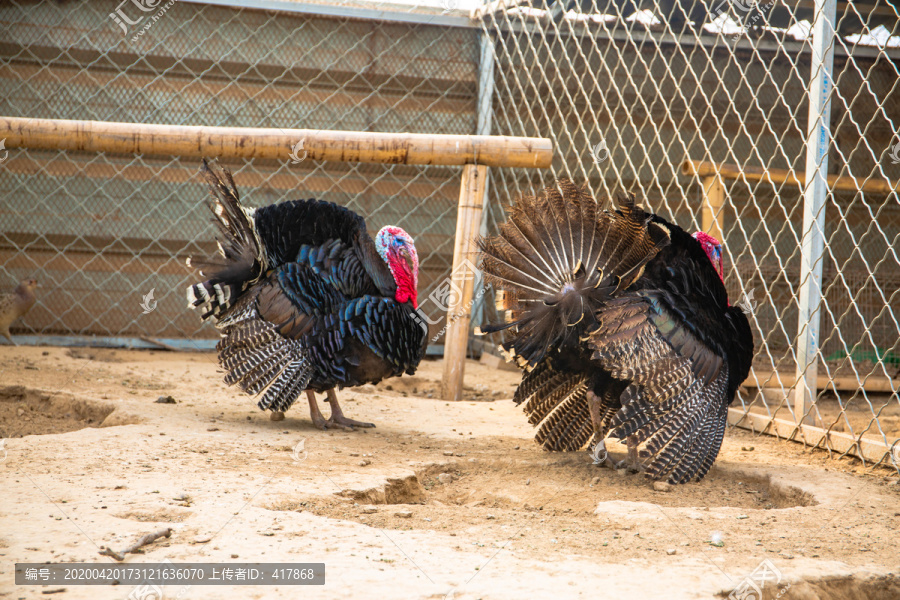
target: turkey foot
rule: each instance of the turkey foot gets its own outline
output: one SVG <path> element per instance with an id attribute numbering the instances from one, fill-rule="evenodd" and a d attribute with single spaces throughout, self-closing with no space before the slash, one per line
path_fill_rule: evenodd
<path id="1" fill-rule="evenodd" d="M 348 418 L 344 416 L 338 403 L 336 395 L 333 389 L 327 391 L 328 398 L 332 411 L 331 417 L 326 420 L 322 414 L 319 408 L 315 397 L 315 393 L 311 390 L 307 390 L 307 395 L 310 407 L 310 414 L 313 425 L 320 430 L 337 429 L 342 429 L 353 430 L 353 426 L 366 427 L 374 427 L 374 424 L 356 421 Z"/>
<path id="2" fill-rule="evenodd" d="M 640 461 L 637 448 L 638 444 L 637 440 L 634 436 L 630 435 L 626 437 L 626 445 L 628 453 L 626 459 L 618 462 L 614 468 L 619 469 L 626 468 L 626 472 L 631 474 L 643 472 L 646 468 Z"/>
<path id="3" fill-rule="evenodd" d="M 352 429 L 353 427 L 374 428 L 376 424 L 363 422 L 348 418 L 344 415 L 338 401 L 335 390 L 332 388 L 327 391 L 328 401 L 331 406 L 331 415 L 329 422 L 338 426 Z"/>

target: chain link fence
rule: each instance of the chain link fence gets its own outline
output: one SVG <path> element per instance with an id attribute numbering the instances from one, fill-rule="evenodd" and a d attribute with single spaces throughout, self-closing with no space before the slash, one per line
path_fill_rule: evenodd
<path id="1" fill-rule="evenodd" d="M 510 198 L 549 184 L 559 176 L 587 183 L 599 198 L 627 190 L 637 193 L 648 207 L 690 231 L 711 230 L 724 239 L 729 297 L 752 307 L 751 323 L 757 344 L 754 367 L 730 420 L 885 464 L 900 466 L 900 381 L 900 261 L 895 247 L 900 239 L 900 204 L 896 185 L 900 175 L 900 26 L 900 15 L 892 4 L 873 2 L 839 3 L 833 42 L 834 62 L 829 114 L 815 106 L 828 125 L 827 154 L 816 164 L 844 180 L 831 186 L 816 217 L 824 211 L 824 255 L 813 264 L 821 269 L 821 297 L 808 320 L 801 321 L 802 288 L 815 274 L 804 271 L 801 248 L 804 237 L 805 171 L 813 51 L 814 2 L 751 1 L 538 1 L 492 3 L 479 11 L 482 32 L 493 44 L 495 98 L 492 117 L 495 134 L 550 136 L 557 150 L 552 170 L 534 173 L 511 169 L 493 169 L 488 230 L 504 219 L 503 206 Z M 794 403 L 800 377 L 817 363 L 819 383 L 812 403 Z M 798 349 L 815 319 L 821 329 L 813 360 L 804 360 Z M 684 162 L 711 162 L 711 172 L 705 177 Z M 801 419 L 815 428 L 798 429 Z"/>
<path id="2" fill-rule="evenodd" d="M 5 33 L 0 49 L 0 115 L 23 117 L 193 125 L 462 134 L 474 134 L 479 35 L 475 29 L 429 25 L 429 14 L 409 23 L 298 14 L 180 2 L 102 0 L 95 2 L 34 3 L 13 1 L 0 4 L 0 23 Z M 186 308 L 185 287 L 194 275 L 184 266 L 186 256 L 215 252 L 206 186 L 195 160 L 88 153 L 7 150 L 0 170 L 0 289 L 9 290 L 19 280 L 35 275 L 40 281 L 38 305 L 18 325 L 17 333 L 165 339 L 215 338 L 215 330 Z M 424 299 L 450 271 L 461 168 L 319 162 L 308 161 L 300 139 L 290 162 L 255 160 L 228 164 L 245 201 L 253 207 L 296 198 L 320 197 L 362 213 L 373 233 L 385 224 L 400 225 L 415 237 L 421 262 L 420 297 Z M 424 308 L 437 331 L 443 326 L 441 307 L 426 302 Z"/>
<path id="3" fill-rule="evenodd" d="M 504 205 L 563 176 L 585 183 L 600 197 L 634 190 L 648 207 L 689 230 L 710 229 L 724 237 L 729 295 L 750 305 L 757 348 L 753 371 L 733 410 L 732 421 L 885 464 L 899 464 L 900 274 L 900 203 L 895 190 L 900 174 L 900 14 L 885 2 L 838 3 L 829 111 L 820 110 L 828 125 L 826 172 L 853 185 L 832 185 L 817 216 L 824 214 L 824 252 L 811 271 L 803 262 L 806 156 L 815 9 L 814 2 L 569 0 L 499 1 L 483 5 L 470 21 L 461 17 L 453 0 L 432 9 L 379 14 L 380 6 L 322 5 L 322 11 L 237 8 L 228 3 L 149 0 L 41 3 L 16 0 L 0 4 L 0 115 L 149 123 L 550 137 L 557 149 L 551 170 L 491 169 L 483 233 L 504 220 Z M 192 277 L 183 264 L 187 256 L 214 250 L 204 185 L 195 162 L 172 158 L 0 149 L 0 287 L 34 275 L 41 279 L 40 300 L 15 333 L 196 340 L 216 335 L 184 307 L 183 290 Z M 414 235 L 422 263 L 420 299 L 427 296 L 450 271 L 460 175 L 459 168 L 327 163 L 307 161 L 301 143 L 290 163 L 253 160 L 229 164 L 248 205 L 316 195 L 363 213 L 373 231 L 390 222 Z M 799 376 L 816 364 L 820 381 L 812 403 L 795 403 Z M 821 301 L 805 319 L 802 304 L 816 267 L 821 267 Z M 814 361 L 797 351 L 812 322 L 820 326 Z M 441 305 L 422 303 L 436 331 L 443 327 Z M 713 176 L 686 167 L 686 160 L 713 165 Z M 492 320 L 492 302 L 486 301 L 475 311 Z"/>

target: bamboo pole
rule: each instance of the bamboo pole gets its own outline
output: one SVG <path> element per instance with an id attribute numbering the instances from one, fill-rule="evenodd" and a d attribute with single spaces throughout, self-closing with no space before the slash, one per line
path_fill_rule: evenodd
<path id="1" fill-rule="evenodd" d="M 682 174 L 690 176 L 697 176 L 703 178 L 719 175 L 723 180 L 763 181 L 772 185 L 785 184 L 801 188 L 805 186 L 805 173 L 796 174 L 791 171 L 782 169 L 770 169 L 751 166 L 742 167 L 737 165 L 726 163 L 717 163 L 695 160 L 687 160 L 682 163 Z M 881 179 L 863 180 L 848 176 L 836 175 L 827 175 L 827 182 L 831 190 L 858 192 L 887 195 L 893 192 L 900 192 L 900 181 L 888 181 Z"/>
<path id="2" fill-rule="evenodd" d="M 447 318 L 447 330 L 444 349 L 444 365 L 442 381 L 442 399 L 450 401 L 461 400 L 465 359 L 468 339 L 475 279 L 475 240 L 480 228 L 487 174 L 487 167 L 480 164 L 464 166 L 461 185 L 450 287 L 456 292 L 451 294 Z"/>
<path id="3" fill-rule="evenodd" d="M 724 244 L 724 213 L 723 208 L 725 201 L 725 188 L 721 178 L 715 175 L 703 178 L 704 200 L 701 213 L 702 225 L 703 230 Z"/>
<path id="4" fill-rule="evenodd" d="M 553 158 L 550 139 L 498 136 L 415 134 L 293 129 L 191 126 L 0 117 L 0 139 L 5 139 L 7 149 L 22 148 L 148 155 L 169 155 L 194 158 L 212 157 L 249 159 L 304 160 L 429 165 L 455 165 L 474 164 L 503 167 L 548 168 Z"/>

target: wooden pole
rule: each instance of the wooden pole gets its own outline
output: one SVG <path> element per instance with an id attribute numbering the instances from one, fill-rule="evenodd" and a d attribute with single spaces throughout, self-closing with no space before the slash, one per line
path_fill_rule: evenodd
<path id="1" fill-rule="evenodd" d="M 447 329 L 444 348 L 444 364 L 442 382 L 442 399 L 450 401 L 461 400 L 464 370 L 475 283 L 475 240 L 480 229 L 488 167 L 481 165 L 468 165 L 464 167 L 461 185 L 450 287 L 453 291 L 450 295 L 450 304 L 447 314 Z"/>
<path id="2" fill-rule="evenodd" d="M 549 139 L 496 136 L 417 134 L 294 129 L 188 126 L 0 117 L 0 139 L 5 139 L 7 148 L 23 148 L 147 155 L 166 155 L 197 158 L 209 157 L 249 159 L 254 158 L 299 162 L 303 160 L 427 165 L 460 165 L 476 163 L 489 166 L 548 168 L 552 159 L 552 145 Z"/>
<path id="3" fill-rule="evenodd" d="M 790 171 L 782 169 L 772 169 L 749 166 L 742 167 L 737 165 L 725 163 L 715 163 L 706 161 L 688 160 L 682 163 L 682 174 L 690 176 L 697 176 L 703 178 L 717 175 L 725 180 L 764 181 L 772 185 L 783 184 L 804 188 L 806 178 L 804 173 L 796 174 Z M 827 176 L 827 182 L 830 189 L 840 191 L 861 192 L 885 195 L 895 191 L 900 192 L 900 181 L 890 181 L 882 179 L 873 179 L 865 180 L 852 177 L 831 174 Z"/>
<path id="4" fill-rule="evenodd" d="M 725 188 L 721 178 L 715 175 L 703 178 L 704 197 L 704 201 L 701 212 L 702 226 L 702 230 L 706 232 L 724 244 L 724 213 L 723 208 L 725 201 Z"/>

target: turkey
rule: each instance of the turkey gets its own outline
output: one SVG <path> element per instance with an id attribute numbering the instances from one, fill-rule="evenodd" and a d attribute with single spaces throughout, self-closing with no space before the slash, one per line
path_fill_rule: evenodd
<path id="1" fill-rule="evenodd" d="M 589 193 L 564 179 L 535 197 L 518 200 L 497 235 L 481 241 L 480 252 L 485 280 L 498 290 L 498 309 L 504 310 L 505 322 L 482 327 L 482 333 L 508 330 L 501 349 L 527 371 L 514 396 L 536 428 L 536 440 L 547 450 L 579 450 L 589 443 L 607 465 L 604 439 L 609 435 L 625 442 L 629 456 L 624 463 L 634 470 L 644 470 L 649 477 L 679 484 L 704 477 L 719 452 L 725 428 L 728 406 L 750 370 L 754 343 L 748 320 L 741 310 L 730 305 L 724 285 L 720 243 L 703 232 L 692 234 L 656 215 L 643 212 L 631 194 L 619 200 L 619 210 L 603 210 Z"/>
<path id="2" fill-rule="evenodd" d="M 272 411 L 271 418 L 277 421 L 305 390 L 313 424 L 319 429 L 375 426 L 344 417 L 334 388 L 352 387 L 415 371 L 424 354 L 426 342 L 424 319 L 417 311 L 418 258 L 412 238 L 399 227 L 387 226 L 381 229 L 373 242 L 361 217 L 349 209 L 321 200 L 296 200 L 254 209 L 242 207 L 231 173 L 203 162 L 202 168 L 214 199 L 211 206 L 218 231 L 219 254 L 204 260 L 188 259 L 188 265 L 198 268 L 205 280 L 187 288 L 188 306 L 199 310 L 203 320 L 213 318 L 222 338 L 217 345 L 219 363 L 226 371 L 225 382 L 253 395 L 261 394 L 259 409 Z M 315 392 L 326 392 L 332 415 L 326 420 L 318 408 Z"/>

